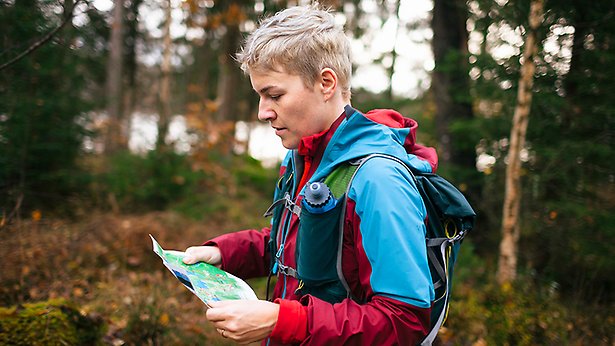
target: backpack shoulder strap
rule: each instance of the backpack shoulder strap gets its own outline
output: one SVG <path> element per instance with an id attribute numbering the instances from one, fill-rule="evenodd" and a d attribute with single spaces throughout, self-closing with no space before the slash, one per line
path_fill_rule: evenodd
<path id="1" fill-rule="evenodd" d="M 442 215 L 455 218 L 454 231 L 449 232 L 448 225 L 438 225 L 439 220 L 432 220 L 427 230 L 428 262 L 439 278 L 434 284 L 442 288 L 442 294 L 437 302 L 441 308 L 437 312 L 435 320 L 433 314 L 429 333 L 419 345 L 431 345 L 434 341 L 440 328 L 445 320 L 448 310 L 450 291 L 450 284 L 449 275 L 452 275 L 452 266 L 456 260 L 452 258 L 452 263 L 448 260 L 453 252 L 452 247 L 458 247 L 467 232 L 473 228 L 475 213 L 463 195 L 449 182 L 435 174 L 415 174 L 407 164 L 399 158 L 389 155 L 376 153 L 368 155 L 357 160 L 340 165 L 324 180 L 338 199 L 344 193 L 342 214 L 340 218 L 337 260 L 337 270 L 339 279 L 350 297 L 350 288 L 343 275 L 341 264 L 343 233 L 348 196 L 352 183 L 360 167 L 372 158 L 383 158 L 395 161 L 407 169 L 416 185 L 421 198 L 425 204 L 429 217 Z"/>
<path id="2" fill-rule="evenodd" d="M 344 229 L 348 196 L 351 188 L 352 182 L 359 170 L 365 163 L 371 159 L 379 157 L 393 160 L 399 163 L 406 168 L 416 182 L 414 175 L 408 166 L 403 161 L 396 157 L 384 154 L 374 153 L 355 160 L 349 161 L 340 165 L 331 173 L 326 177 L 324 181 L 337 199 L 344 194 L 342 212 L 339 221 L 339 236 L 336 267 L 337 265 L 338 278 L 346 290 L 348 297 L 352 298 L 350 288 L 344 277 L 342 269 L 342 252 Z"/>

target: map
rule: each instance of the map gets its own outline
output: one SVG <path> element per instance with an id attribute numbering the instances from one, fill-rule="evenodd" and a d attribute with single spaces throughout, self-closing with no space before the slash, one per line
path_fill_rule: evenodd
<path id="1" fill-rule="evenodd" d="M 181 283 L 204 302 L 209 307 L 209 302 L 228 300 L 254 300 L 258 299 L 251 287 L 244 281 L 237 277 L 227 272 L 212 265 L 202 262 L 190 265 L 184 264 L 183 260 L 185 253 L 180 251 L 170 250 L 164 250 L 158 243 L 150 233 L 150 235 L 153 245 L 153 251 L 160 256 L 164 264 Z"/>

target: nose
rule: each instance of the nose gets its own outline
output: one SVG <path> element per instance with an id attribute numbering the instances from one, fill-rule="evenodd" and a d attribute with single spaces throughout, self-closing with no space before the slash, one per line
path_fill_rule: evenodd
<path id="1" fill-rule="evenodd" d="M 264 101 L 262 97 L 259 102 L 258 117 L 259 120 L 263 122 L 271 121 L 275 119 L 276 115 L 275 111 L 270 107 L 269 102 L 268 103 L 266 99 Z"/>

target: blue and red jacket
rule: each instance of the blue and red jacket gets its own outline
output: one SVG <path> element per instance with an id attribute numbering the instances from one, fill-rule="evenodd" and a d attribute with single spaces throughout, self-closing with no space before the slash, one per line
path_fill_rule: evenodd
<path id="1" fill-rule="evenodd" d="M 272 296 L 280 306 L 278 321 L 267 343 L 271 345 L 295 344 L 308 345 L 415 345 L 429 332 L 431 304 L 434 298 L 434 290 L 428 265 L 425 235 L 426 210 L 411 176 L 403 166 L 392 160 L 369 160 L 358 172 L 347 196 L 342 251 L 342 272 L 353 296 L 334 305 L 311 295 L 300 296 L 297 292 L 299 282 L 293 277 L 279 274 Z M 374 153 L 392 155 L 402 160 L 414 170 L 422 172 L 436 172 L 437 157 L 434 149 L 421 146 L 415 143 L 415 132 L 419 124 L 391 110 L 376 110 L 363 114 L 348 106 L 345 111 L 329 129 L 318 134 L 303 138 L 298 149 L 289 152 L 281 166 L 281 176 L 292 168 L 293 186 L 291 198 L 300 206 L 301 193 L 307 183 L 322 180 L 338 165 Z M 259 230 L 246 230 L 220 236 L 205 244 L 219 246 L 222 256 L 222 268 L 244 279 L 268 275 L 272 265 L 268 245 L 272 233 L 270 227 Z M 281 264 L 296 269 L 295 249 L 299 224 L 299 217 L 287 209 L 282 217 L 275 239 Z"/>

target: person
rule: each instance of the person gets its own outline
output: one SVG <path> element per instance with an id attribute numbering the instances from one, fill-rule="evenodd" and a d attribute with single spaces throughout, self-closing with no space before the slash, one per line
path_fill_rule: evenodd
<path id="1" fill-rule="evenodd" d="M 302 284 L 295 274 L 298 238 L 301 218 L 295 210 L 305 196 L 305 186 L 320 181 L 341 164 L 375 152 L 395 156 L 417 171 L 432 172 L 437 168 L 436 150 L 418 145 L 415 141 L 416 122 L 392 110 L 375 110 L 363 114 L 350 106 L 351 53 L 349 41 L 331 13 L 313 6 L 287 8 L 262 21 L 257 29 L 249 35 L 236 57 L 259 97 L 258 119 L 269 123 L 289 151 L 281 166 L 281 179 L 275 188 L 278 199 L 286 191 L 291 205 L 281 205 L 274 214 L 271 227 L 241 231 L 223 235 L 186 250 L 185 263 L 207 262 L 245 279 L 273 274 L 278 277 L 273 291 L 273 300 L 215 302 L 206 312 L 206 317 L 223 337 L 242 343 L 260 341 L 268 345 L 293 344 L 316 345 L 413 345 L 421 341 L 428 331 L 434 290 L 428 265 L 425 237 L 425 207 L 409 172 L 400 163 L 386 159 L 369 160 L 357 173 L 345 200 L 341 265 L 341 272 L 348 288 L 347 295 L 333 302 L 315 294 L 304 294 Z M 303 237 L 300 242 L 311 243 L 319 240 Z M 318 264 L 319 257 L 303 254 Z"/>

